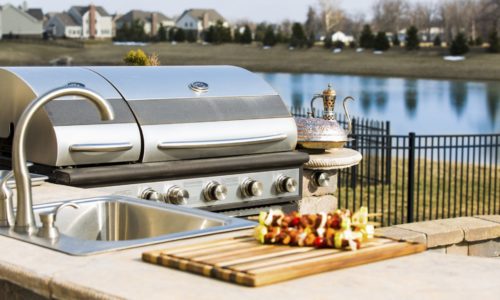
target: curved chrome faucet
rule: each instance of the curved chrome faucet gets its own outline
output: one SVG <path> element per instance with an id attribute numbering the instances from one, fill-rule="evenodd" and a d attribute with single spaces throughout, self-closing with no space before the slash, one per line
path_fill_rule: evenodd
<path id="1" fill-rule="evenodd" d="M 25 143 L 28 126 L 35 113 L 47 103 L 57 98 L 65 96 L 81 96 L 91 101 L 98 109 L 102 120 L 114 120 L 114 113 L 112 107 L 106 100 L 96 93 L 79 85 L 72 84 L 61 88 L 57 88 L 42 95 L 28 105 L 21 115 L 15 129 L 13 143 L 12 160 L 14 175 L 16 181 L 17 195 L 17 211 L 14 228 L 15 232 L 33 234 L 36 230 L 35 220 L 32 205 L 33 203 L 32 198 L 31 181 L 26 164 L 26 158 Z"/>

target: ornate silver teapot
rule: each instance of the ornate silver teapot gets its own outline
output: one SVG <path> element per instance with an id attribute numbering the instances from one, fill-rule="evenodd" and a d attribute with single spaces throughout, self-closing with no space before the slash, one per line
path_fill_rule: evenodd
<path id="1" fill-rule="evenodd" d="M 306 118 L 294 118 L 298 129 L 298 146 L 307 149 L 322 149 L 339 148 L 343 147 L 346 142 L 351 141 L 348 137 L 352 128 L 351 120 L 345 103 L 349 100 L 353 100 L 355 99 L 349 96 L 343 100 L 343 107 L 345 112 L 348 125 L 347 131 L 341 128 L 335 117 L 334 109 L 336 98 L 336 93 L 329 84 L 327 89 L 322 92 L 322 94 L 315 94 L 310 103 L 311 109 L 311 114 Z M 324 107 L 323 118 L 315 118 L 313 103 L 320 98 L 322 98 Z"/>

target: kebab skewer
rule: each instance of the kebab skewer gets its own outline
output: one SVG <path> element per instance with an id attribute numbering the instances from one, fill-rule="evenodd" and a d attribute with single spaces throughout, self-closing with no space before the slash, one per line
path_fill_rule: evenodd
<path id="1" fill-rule="evenodd" d="M 373 237 L 374 230 L 373 225 L 368 224 L 368 211 L 366 207 L 362 207 L 359 211 L 352 215 L 349 210 L 337 210 L 328 213 L 308 214 L 302 215 L 296 211 L 289 214 L 285 214 L 280 210 L 271 210 L 268 212 L 261 212 L 259 216 L 259 224 L 255 229 L 255 237 L 260 243 L 267 244 L 276 244 L 296 246 L 306 246 L 320 248 L 326 248 L 347 249 L 356 250 L 360 248 L 362 243 Z"/>

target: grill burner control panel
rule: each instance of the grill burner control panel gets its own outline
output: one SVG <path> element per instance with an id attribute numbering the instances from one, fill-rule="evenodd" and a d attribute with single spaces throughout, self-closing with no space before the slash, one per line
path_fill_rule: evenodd
<path id="1" fill-rule="evenodd" d="M 147 200 L 158 201 L 178 205 L 183 205 L 211 210 L 229 208 L 233 206 L 238 207 L 249 206 L 254 202 L 260 203 L 266 200 L 281 198 L 287 199 L 300 197 L 301 174 L 299 168 L 291 169 L 265 171 L 239 174 L 203 177 L 166 181 L 160 181 L 103 187 L 97 188 L 101 191 L 116 194 L 142 198 Z"/>

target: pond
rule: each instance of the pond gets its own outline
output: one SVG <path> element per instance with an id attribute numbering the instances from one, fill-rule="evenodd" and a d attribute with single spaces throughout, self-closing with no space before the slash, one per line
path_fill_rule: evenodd
<path id="1" fill-rule="evenodd" d="M 474 81 L 441 80 L 337 75 L 313 74 L 262 73 L 263 78 L 278 92 L 289 107 L 308 107 L 313 94 L 320 93 L 330 82 L 337 93 L 336 113 L 343 112 L 341 101 L 345 96 L 352 96 L 357 100 L 349 103 L 349 110 L 352 116 L 374 120 L 391 121 L 391 134 L 407 134 L 413 132 L 420 134 L 462 134 L 495 133 L 500 132 L 500 81 L 482 82 Z M 320 108 L 320 100 L 315 104 Z"/>

